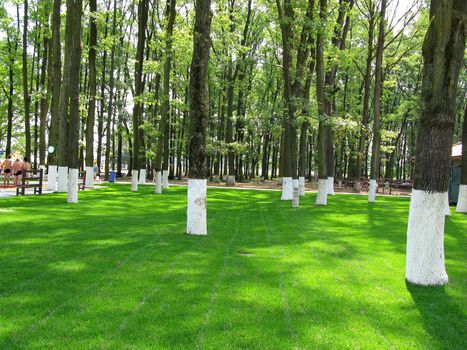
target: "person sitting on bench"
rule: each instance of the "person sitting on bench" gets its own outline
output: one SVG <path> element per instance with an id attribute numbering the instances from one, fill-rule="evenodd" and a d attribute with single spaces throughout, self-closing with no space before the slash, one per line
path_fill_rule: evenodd
<path id="1" fill-rule="evenodd" d="M 24 159 L 22 165 L 22 174 L 26 179 L 26 184 L 29 184 L 29 181 L 27 180 L 30 176 L 31 166 L 27 157 L 24 157 Z"/>
<path id="2" fill-rule="evenodd" d="M 4 173 L 4 185 L 5 187 L 9 187 L 10 186 L 10 182 L 12 169 L 12 162 L 10 158 L 10 155 L 7 155 L 5 160 L 4 161 L 2 166 Z"/>
<path id="3" fill-rule="evenodd" d="M 14 184 L 15 186 L 19 186 L 21 181 L 22 173 L 22 164 L 20 160 L 18 159 L 17 158 L 13 164 L 12 169 L 14 177 Z"/>

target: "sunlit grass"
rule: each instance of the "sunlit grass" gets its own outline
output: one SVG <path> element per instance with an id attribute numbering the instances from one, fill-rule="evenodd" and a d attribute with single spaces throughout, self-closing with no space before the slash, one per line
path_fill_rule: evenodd
<path id="1" fill-rule="evenodd" d="M 446 225 L 446 264 L 450 282 L 446 287 L 424 288 L 406 285 L 404 278 L 406 229 L 409 200 L 405 198 L 379 197 L 376 204 L 367 204 L 365 196 L 343 195 L 331 196 L 327 207 L 314 207 L 314 195 L 307 194 L 298 210 L 291 208 L 290 202 L 280 202 L 280 192 L 212 189 L 208 191 L 208 237 L 193 237 L 185 234 L 186 188 L 175 186 L 162 195 L 155 195 L 151 186 L 141 186 L 139 192 L 133 194 L 126 185 L 113 185 L 106 189 L 80 192 L 79 205 L 68 205 L 63 194 L 0 199 L 0 349 L 36 348 L 57 349 L 124 348 L 185 349 L 196 348 L 223 349 L 467 349 L 466 292 L 467 216 L 453 212 Z"/>

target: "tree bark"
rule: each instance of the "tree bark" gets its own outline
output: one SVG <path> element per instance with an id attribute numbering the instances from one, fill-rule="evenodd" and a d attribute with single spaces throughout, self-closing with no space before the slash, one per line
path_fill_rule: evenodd
<path id="1" fill-rule="evenodd" d="M 90 23 L 89 46 L 88 62 L 89 68 L 89 94 L 88 113 L 86 121 L 86 147 L 85 164 L 88 169 L 94 166 L 94 130 L 96 106 L 97 83 L 96 72 L 96 56 L 97 38 L 98 34 L 97 29 L 97 25 L 95 15 L 97 15 L 97 0 L 90 0 L 89 4 L 90 8 Z"/>
<path id="2" fill-rule="evenodd" d="M 407 254 L 406 279 L 411 283 L 423 285 L 442 285 L 448 282 L 444 261 L 444 228 L 446 199 L 449 177 L 457 82 L 464 55 L 466 33 L 467 3 L 462 0 L 432 0 L 430 8 L 430 23 L 423 45 L 422 104 L 415 152 L 414 189 L 411 201 L 407 234 Z"/>
<path id="3" fill-rule="evenodd" d="M 51 108 L 50 112 L 51 116 L 49 136 L 49 140 L 48 144 L 54 148 L 54 152 L 48 154 L 48 165 L 56 166 L 58 161 L 59 123 L 60 117 L 59 110 L 62 79 L 61 64 L 61 43 L 60 36 L 61 18 L 60 16 L 61 0 L 54 0 L 53 4 L 52 23 L 52 85 Z"/>
<path id="4" fill-rule="evenodd" d="M 360 131 L 359 145 L 356 162 L 355 176 L 356 175 L 355 187 L 357 191 L 361 191 L 361 183 L 362 167 L 366 142 L 368 137 L 369 109 L 370 86 L 372 69 L 373 53 L 374 27 L 375 25 L 374 10 L 371 2 L 370 4 L 368 31 L 368 44 L 366 66 L 364 78 L 364 90 L 362 114 L 362 121 Z"/>
<path id="5" fill-rule="evenodd" d="M 168 171 L 169 141 L 169 130 L 170 132 L 169 121 L 170 93 L 170 78 L 172 59 L 172 38 L 176 12 L 176 0 L 167 0 L 166 7 L 165 17 L 167 21 L 165 44 L 164 69 L 163 74 L 163 90 L 162 94 L 161 117 L 159 127 L 160 134 L 158 139 L 155 164 L 155 171 Z"/>
<path id="6" fill-rule="evenodd" d="M 110 176 L 110 158 L 111 142 L 112 126 L 112 122 L 114 107 L 114 92 L 115 80 L 114 76 L 115 64 L 115 53 L 116 47 L 115 43 L 113 43 L 111 51 L 110 73 L 109 84 L 109 96 L 107 112 L 106 135 L 105 165 L 104 167 L 106 180 L 109 180 Z M 116 0 L 114 0 L 113 9 L 112 38 L 114 38 L 116 33 L 117 15 L 117 4 Z"/>
<path id="7" fill-rule="evenodd" d="M 23 30 L 23 39 L 22 41 L 23 45 L 22 58 L 23 88 L 24 110 L 25 139 L 25 156 L 30 160 L 31 152 L 31 142 L 30 117 L 30 103 L 31 99 L 28 88 L 28 62 L 27 47 L 28 43 L 27 39 L 28 33 L 28 0 L 24 0 Z"/>
<path id="8" fill-rule="evenodd" d="M 380 177 L 380 151 L 381 137 L 380 133 L 381 125 L 381 99 L 383 87 L 383 74 L 382 69 L 384 45 L 385 41 L 385 24 L 386 0 L 381 0 L 381 5 L 379 23 L 379 29 L 375 67 L 375 81 L 374 104 L 374 119 L 373 130 L 372 153 L 370 172 L 370 180 L 369 201 L 374 202 L 377 189 L 377 181 Z"/>
<path id="9" fill-rule="evenodd" d="M 210 0 L 198 0 L 196 3 L 196 13 L 194 31 L 194 47 L 190 73 L 190 119 L 189 152 L 189 177 L 192 179 L 205 179 L 207 175 L 205 144 L 206 146 L 206 133 L 208 121 L 208 117 L 206 95 L 206 82 L 211 42 L 210 35 L 210 31 L 212 15 L 210 8 Z"/>
<path id="10" fill-rule="evenodd" d="M 140 118 L 142 101 L 140 101 L 143 91 L 143 84 L 142 80 L 143 70 L 144 50 L 145 46 L 147 22 L 148 16 L 148 4 L 147 0 L 141 0 L 138 5 L 138 36 L 136 56 L 135 71 L 134 107 L 133 110 L 133 162 L 132 166 L 133 170 L 133 176 L 138 176 L 141 163 L 141 156 L 145 156 L 140 154 L 141 150 L 140 137 Z"/>

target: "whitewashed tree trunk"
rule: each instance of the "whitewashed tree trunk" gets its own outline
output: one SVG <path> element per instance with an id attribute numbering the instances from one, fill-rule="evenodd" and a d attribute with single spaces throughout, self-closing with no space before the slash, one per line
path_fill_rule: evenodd
<path id="1" fill-rule="evenodd" d="M 301 196 L 305 196 L 305 177 L 299 177 L 298 182 L 299 180 L 299 195 Z"/>
<path id="2" fill-rule="evenodd" d="M 162 175 L 162 188 L 164 189 L 168 189 L 170 185 L 169 184 L 169 170 L 163 170 Z"/>
<path id="3" fill-rule="evenodd" d="M 447 216 L 451 216 L 451 212 L 449 204 L 449 194 L 447 191 L 445 197 L 445 215 Z"/>
<path id="4" fill-rule="evenodd" d="M 375 202 L 376 198 L 377 187 L 377 183 L 375 179 L 370 179 L 368 197 L 368 202 L 373 203 Z"/>
<path id="5" fill-rule="evenodd" d="M 155 193 L 157 194 L 161 194 L 162 192 L 162 180 L 161 182 L 162 175 L 161 171 L 155 171 Z"/>
<path id="6" fill-rule="evenodd" d="M 188 187 L 187 200 L 188 204 L 187 209 L 187 233 L 195 235 L 207 235 L 207 204 L 206 194 L 207 192 L 207 179 L 188 179 Z"/>
<path id="7" fill-rule="evenodd" d="M 457 204 L 456 208 L 456 212 L 465 213 L 467 213 L 467 185 L 461 184 L 459 188 L 459 195 Z"/>
<path id="8" fill-rule="evenodd" d="M 138 170 L 133 170 L 132 173 L 132 178 L 131 191 L 135 192 L 138 191 L 138 174 L 139 174 Z"/>
<path id="9" fill-rule="evenodd" d="M 94 178 L 93 167 L 91 166 L 92 167 L 87 167 L 85 168 L 86 172 L 85 185 L 86 188 L 94 188 Z"/>
<path id="10" fill-rule="evenodd" d="M 235 186 L 235 176 L 231 175 L 228 175 L 227 178 L 226 185 L 229 186 Z"/>
<path id="11" fill-rule="evenodd" d="M 328 185 L 327 186 L 328 180 L 326 179 L 318 179 L 318 190 L 315 205 L 327 205 L 327 201 Z"/>
<path id="12" fill-rule="evenodd" d="M 146 184 L 146 169 L 140 169 L 139 174 L 139 184 Z"/>
<path id="13" fill-rule="evenodd" d="M 56 165 L 49 165 L 48 168 L 47 186 L 47 190 L 54 191 L 54 192 L 57 191 L 57 170 L 58 170 Z"/>
<path id="14" fill-rule="evenodd" d="M 327 194 L 329 195 L 333 195 L 335 194 L 334 189 L 334 177 L 328 177 L 327 180 Z"/>
<path id="15" fill-rule="evenodd" d="M 292 180 L 293 194 L 292 203 L 292 207 L 297 208 L 299 207 L 300 196 L 299 191 L 299 181 L 298 179 L 294 179 Z"/>
<path id="16" fill-rule="evenodd" d="M 283 178 L 282 177 L 278 177 L 277 180 L 278 185 L 282 186 L 283 184 Z"/>
<path id="17" fill-rule="evenodd" d="M 283 177 L 282 186 L 282 193 L 281 200 L 292 200 L 293 198 L 293 188 L 292 177 Z"/>
<path id="18" fill-rule="evenodd" d="M 212 176 L 213 182 L 218 183 L 220 182 L 220 178 L 219 175 L 214 175 Z"/>
<path id="19" fill-rule="evenodd" d="M 68 185 L 67 202 L 70 203 L 78 203 L 78 193 L 79 169 L 70 168 L 69 170 L 68 179 Z"/>
<path id="20" fill-rule="evenodd" d="M 446 193 L 432 193 L 420 190 L 413 190 L 410 206 L 407 236 L 406 275 L 406 280 L 414 284 L 425 285 L 445 285 L 448 281 L 448 277 L 446 273 L 444 260 L 444 236 Z"/>
<path id="21" fill-rule="evenodd" d="M 63 193 L 67 192 L 68 190 L 68 167 L 59 166 L 58 169 L 58 170 L 57 191 Z"/>

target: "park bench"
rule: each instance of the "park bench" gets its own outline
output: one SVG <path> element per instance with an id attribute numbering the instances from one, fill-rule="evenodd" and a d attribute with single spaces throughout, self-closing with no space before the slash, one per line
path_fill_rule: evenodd
<path id="1" fill-rule="evenodd" d="M 34 194 L 42 194 L 43 178 L 43 169 L 38 169 L 40 170 L 34 169 L 36 170 L 24 170 L 22 175 L 21 184 L 16 187 L 16 195 L 19 196 L 20 194 L 24 196 L 27 188 L 34 188 Z"/>
<path id="2" fill-rule="evenodd" d="M 78 173 L 78 178 L 82 181 L 78 183 L 78 190 L 85 190 L 86 175 L 86 171 L 82 171 Z"/>

